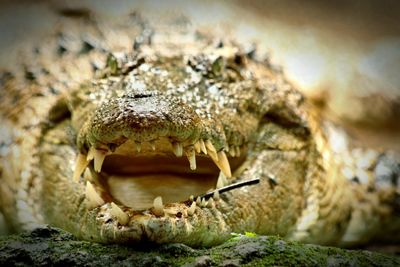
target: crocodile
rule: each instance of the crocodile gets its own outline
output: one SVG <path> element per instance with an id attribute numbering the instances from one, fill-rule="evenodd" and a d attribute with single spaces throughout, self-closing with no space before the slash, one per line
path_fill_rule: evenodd
<path id="1" fill-rule="evenodd" d="M 167 243 L 182 243 L 192 246 L 214 246 L 230 238 L 232 233 L 252 232 L 264 235 L 273 234 L 301 242 L 340 246 L 352 246 L 378 239 L 399 241 L 399 185 L 400 169 L 398 152 L 367 148 L 352 141 L 341 128 L 321 117 L 316 109 L 285 78 L 284 72 L 251 45 L 196 29 L 184 19 L 177 19 L 169 24 L 150 24 L 135 13 L 116 22 L 102 22 L 83 14 L 71 14 L 66 12 L 53 32 L 36 43 L 25 44 L 14 70 L 4 70 L 1 75 L 0 206 L 10 231 L 29 230 L 44 224 L 62 228 L 82 239 L 95 242 L 129 244 L 142 242 Z"/>

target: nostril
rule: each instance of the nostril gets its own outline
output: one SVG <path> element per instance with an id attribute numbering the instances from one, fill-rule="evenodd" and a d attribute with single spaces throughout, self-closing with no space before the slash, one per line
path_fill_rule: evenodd
<path id="1" fill-rule="evenodd" d="M 136 92 L 134 93 L 129 93 L 125 95 L 128 98 L 138 99 L 143 98 L 154 97 L 156 94 L 149 92 Z"/>

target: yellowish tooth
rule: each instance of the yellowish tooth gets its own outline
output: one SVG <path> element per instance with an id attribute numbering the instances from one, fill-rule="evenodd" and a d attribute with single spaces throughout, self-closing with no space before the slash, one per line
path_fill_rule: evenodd
<path id="1" fill-rule="evenodd" d="M 202 207 L 206 207 L 208 203 L 205 199 L 206 198 L 202 198 L 200 206 Z"/>
<path id="2" fill-rule="evenodd" d="M 89 168 L 87 168 L 84 172 L 83 177 L 86 181 L 91 181 L 92 183 L 94 179 L 93 178 L 91 172 Z"/>
<path id="3" fill-rule="evenodd" d="M 199 141 L 200 145 L 200 148 L 203 153 L 207 155 L 207 150 L 204 142 L 201 138 Z"/>
<path id="4" fill-rule="evenodd" d="M 174 154 L 178 157 L 181 157 L 183 154 L 183 147 L 182 143 L 177 142 L 173 144 L 173 150 Z"/>
<path id="5" fill-rule="evenodd" d="M 117 205 L 113 202 L 111 202 L 111 208 L 110 212 L 112 216 L 113 216 L 118 220 L 119 224 L 124 225 L 126 225 L 129 221 L 129 216 Z"/>
<path id="6" fill-rule="evenodd" d="M 207 205 L 208 208 L 213 208 L 215 204 L 213 198 L 212 197 L 208 200 Z"/>
<path id="7" fill-rule="evenodd" d="M 197 204 L 196 206 L 196 202 L 192 202 L 192 203 L 187 212 L 189 216 L 192 216 L 194 214 Z"/>
<path id="8" fill-rule="evenodd" d="M 208 151 L 211 151 L 216 153 L 217 152 L 215 147 L 214 146 L 211 142 L 210 140 L 206 140 L 205 143 L 205 145 Z"/>
<path id="9" fill-rule="evenodd" d="M 100 172 L 105 158 L 107 153 L 101 150 L 96 149 L 94 153 L 94 169 L 96 172 Z"/>
<path id="10" fill-rule="evenodd" d="M 154 141 L 150 141 L 149 143 L 151 147 L 151 148 L 154 152 L 156 149 L 155 142 Z"/>
<path id="11" fill-rule="evenodd" d="M 201 198 L 199 197 L 197 197 L 196 199 L 196 203 L 199 207 L 201 203 Z"/>
<path id="12" fill-rule="evenodd" d="M 84 171 L 88 165 L 89 161 L 86 160 L 86 156 L 80 153 L 79 154 L 78 156 L 77 156 L 75 168 L 73 175 L 73 181 L 78 182 L 81 175 Z"/>
<path id="13" fill-rule="evenodd" d="M 190 201 L 194 201 L 194 196 L 192 195 L 190 195 L 189 199 Z"/>
<path id="14" fill-rule="evenodd" d="M 217 189 L 224 187 L 226 184 L 226 180 L 225 176 L 221 171 L 220 173 L 217 181 L 216 188 Z"/>
<path id="15" fill-rule="evenodd" d="M 136 151 L 139 153 L 141 152 L 141 143 L 136 141 L 135 142 Z"/>
<path id="16" fill-rule="evenodd" d="M 94 159 L 95 149 L 94 147 L 90 147 L 90 148 L 87 155 L 87 161 L 90 161 Z"/>
<path id="17" fill-rule="evenodd" d="M 234 148 L 236 149 L 235 153 L 236 157 L 240 157 L 241 151 L 240 152 L 240 148 L 241 147 L 237 146 Z"/>
<path id="18" fill-rule="evenodd" d="M 101 197 L 97 192 L 91 183 L 92 182 L 87 181 L 86 184 L 85 194 L 87 201 L 87 207 L 89 210 L 102 205 L 105 203 L 103 199 Z"/>
<path id="19" fill-rule="evenodd" d="M 227 178 L 231 178 L 231 170 L 229 162 L 226 155 L 224 151 L 219 151 L 221 152 L 218 152 L 218 163 L 217 165 Z"/>
<path id="20" fill-rule="evenodd" d="M 194 145 L 194 146 L 196 153 L 200 153 L 201 152 L 200 143 L 198 140 Z"/>
<path id="21" fill-rule="evenodd" d="M 190 169 L 192 170 L 196 170 L 196 159 L 195 152 L 193 147 L 188 147 L 185 151 L 185 152 L 190 164 Z"/>
<path id="22" fill-rule="evenodd" d="M 220 198 L 219 190 L 216 190 L 213 195 L 213 199 L 217 200 L 221 199 Z"/>
<path id="23" fill-rule="evenodd" d="M 159 196 L 155 198 L 153 202 L 154 209 L 153 212 L 156 216 L 160 216 L 164 215 L 164 206 L 162 201 L 162 197 L 160 196 Z"/>
<path id="24" fill-rule="evenodd" d="M 232 157 L 235 157 L 235 146 L 231 146 L 229 151 L 229 155 Z"/>

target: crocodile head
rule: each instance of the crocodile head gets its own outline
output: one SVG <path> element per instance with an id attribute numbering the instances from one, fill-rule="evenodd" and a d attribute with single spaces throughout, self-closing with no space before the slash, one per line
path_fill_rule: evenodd
<path id="1" fill-rule="evenodd" d="M 152 44 L 132 53 L 109 54 L 106 67 L 99 77 L 64 96 L 50 112 L 51 123 L 43 138 L 41 153 L 44 169 L 46 196 L 44 207 L 47 216 L 56 224 L 86 239 L 104 242 L 128 243 L 147 240 L 159 243 L 170 242 L 182 242 L 192 245 L 210 245 L 226 240 L 231 232 L 250 230 L 261 232 L 286 233 L 301 210 L 301 201 L 294 201 L 301 191 L 302 172 L 298 162 L 304 161 L 301 151 L 306 145 L 307 135 L 302 111 L 298 107 L 303 99 L 284 80 L 280 72 L 272 69 L 264 62 L 255 59 L 232 42 L 216 47 L 208 42 L 197 42 L 190 45 Z M 224 193 L 218 190 L 228 185 L 250 180 L 260 178 L 260 185 L 247 186 Z M 270 179 L 283 174 L 287 176 L 286 186 L 272 188 Z M 266 172 L 265 165 L 270 161 L 279 161 Z M 265 220 L 256 219 L 255 211 L 264 213 Z M 271 152 L 264 159 L 258 156 L 266 149 Z M 270 209 L 282 209 L 269 218 Z M 272 203 L 260 209 L 260 204 Z M 282 199 L 281 194 L 290 195 Z M 284 170 L 279 166 L 286 164 Z"/>

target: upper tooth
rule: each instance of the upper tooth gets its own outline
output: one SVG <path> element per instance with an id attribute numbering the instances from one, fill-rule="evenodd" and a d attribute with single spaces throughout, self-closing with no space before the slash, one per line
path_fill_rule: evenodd
<path id="1" fill-rule="evenodd" d="M 100 172 L 105 158 L 107 153 L 101 150 L 96 149 L 94 153 L 94 169 L 96 172 Z"/>
<path id="2" fill-rule="evenodd" d="M 90 209 L 100 206 L 104 204 L 104 201 L 97 192 L 91 183 L 92 182 L 87 181 L 86 184 L 85 194 L 87 201 L 87 208 Z"/>
<path id="3" fill-rule="evenodd" d="M 81 175 L 86 168 L 89 162 L 86 158 L 86 156 L 80 153 L 79 154 L 76 161 L 75 169 L 73 175 L 73 181 L 74 181 L 78 182 Z"/>
<path id="4" fill-rule="evenodd" d="M 87 155 L 87 161 L 89 161 L 93 160 L 95 152 L 95 148 L 94 147 L 90 147 L 90 148 Z"/>
<path id="5" fill-rule="evenodd" d="M 205 145 L 208 150 L 216 153 L 217 152 L 215 147 L 214 146 L 211 142 L 210 140 L 206 140 L 205 143 Z"/>
<path id="6" fill-rule="evenodd" d="M 195 170 L 196 168 L 196 159 L 195 152 L 193 147 L 188 147 L 185 151 L 186 154 L 188 158 L 190 164 L 190 168 L 191 170 Z"/>
<path id="7" fill-rule="evenodd" d="M 199 140 L 200 146 L 201 151 L 205 154 L 207 154 L 207 150 L 204 142 L 202 139 Z"/>
<path id="8" fill-rule="evenodd" d="M 231 157 L 235 157 L 235 146 L 231 146 L 230 151 L 229 149 L 229 153 Z"/>
<path id="9" fill-rule="evenodd" d="M 135 146 L 138 153 L 141 151 L 141 143 L 136 141 L 135 141 Z"/>
<path id="10" fill-rule="evenodd" d="M 118 221 L 121 225 L 125 225 L 127 224 L 129 220 L 129 216 L 117 205 L 113 202 L 111 202 L 111 208 L 110 212 Z"/>
<path id="11" fill-rule="evenodd" d="M 220 169 L 225 175 L 228 178 L 232 177 L 231 176 L 231 170 L 229 162 L 226 155 L 224 151 L 220 151 L 219 153 L 218 151 L 218 159 L 219 165 L 217 164 Z"/>
<path id="12" fill-rule="evenodd" d="M 182 143 L 176 142 L 177 143 L 173 143 L 173 150 L 174 154 L 178 157 L 181 157 L 183 153 L 183 147 Z"/>
<path id="13" fill-rule="evenodd" d="M 198 140 L 194 145 L 194 146 L 196 153 L 200 153 L 201 152 L 200 143 Z"/>
<path id="14" fill-rule="evenodd" d="M 234 147 L 236 148 L 236 149 L 235 153 L 237 157 L 240 157 L 240 151 L 241 153 L 240 148 L 239 146 Z"/>
<path id="15" fill-rule="evenodd" d="M 209 150 L 209 155 L 214 162 L 217 166 L 224 174 L 227 178 L 230 178 L 231 176 L 231 171 L 230 167 L 229 162 L 224 151 L 221 151 L 217 153 L 211 152 L 211 150 Z"/>
<path id="16" fill-rule="evenodd" d="M 162 197 L 160 196 L 159 196 L 155 198 L 153 202 L 154 210 L 154 214 L 157 216 L 162 216 L 164 213 L 164 206 L 162 201 Z"/>
<path id="17" fill-rule="evenodd" d="M 150 141 L 149 143 L 153 151 L 155 151 L 156 147 L 155 146 L 155 142 L 154 141 Z"/>

